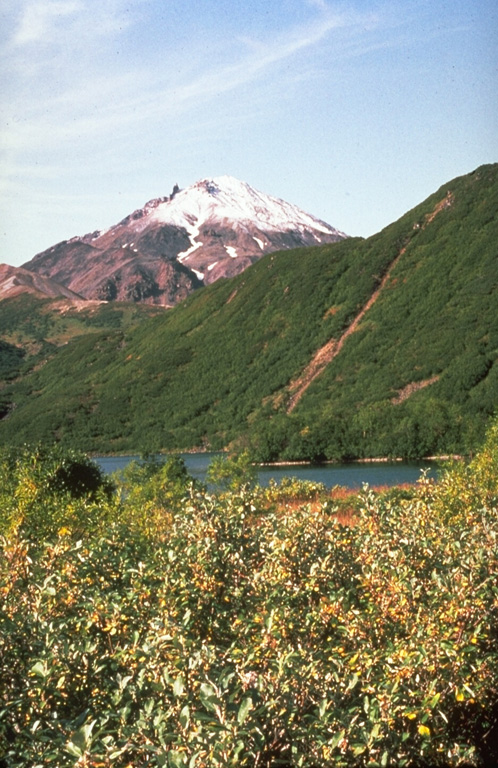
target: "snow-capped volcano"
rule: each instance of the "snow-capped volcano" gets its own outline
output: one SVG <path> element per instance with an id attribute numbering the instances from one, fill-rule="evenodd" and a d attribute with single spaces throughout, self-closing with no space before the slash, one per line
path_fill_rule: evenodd
<path id="1" fill-rule="evenodd" d="M 205 223 L 209 221 L 230 221 L 234 223 L 263 227 L 270 231 L 281 231 L 313 229 L 320 233 L 338 235 L 337 230 L 303 211 L 299 208 L 282 200 L 257 191 L 248 184 L 226 175 L 217 178 L 201 180 L 185 190 L 176 192 L 171 198 L 158 204 L 151 212 L 151 219 L 163 223 L 189 227 L 193 220 Z"/>
<path id="2" fill-rule="evenodd" d="M 263 255 L 272 251 L 332 242 L 343 239 L 346 235 L 291 204 L 258 191 L 246 183 L 229 176 L 201 180 L 181 191 L 176 185 L 171 195 L 152 200 L 111 228 L 63 242 L 39 254 L 23 267 L 58 281 L 87 298 L 129 300 L 172 305 L 197 287 L 240 272 Z"/>

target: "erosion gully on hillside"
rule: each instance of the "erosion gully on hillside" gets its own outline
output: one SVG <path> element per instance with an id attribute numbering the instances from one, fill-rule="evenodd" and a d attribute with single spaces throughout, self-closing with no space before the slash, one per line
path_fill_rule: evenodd
<path id="1" fill-rule="evenodd" d="M 311 384 L 335 358 L 340 352 L 347 338 L 355 332 L 365 315 L 377 300 L 389 280 L 394 269 L 406 251 L 406 246 L 403 246 L 390 264 L 380 283 L 368 300 L 346 329 L 339 339 L 332 338 L 316 351 L 313 357 L 300 376 L 289 384 L 289 392 L 293 393 L 288 401 L 287 413 L 291 413 L 297 405 Z M 453 194 L 449 191 L 447 196 L 437 204 L 431 214 L 427 215 L 426 219 L 420 228 L 422 232 L 433 220 L 440 211 L 450 206 L 453 202 Z M 425 384 L 432 383 L 432 379 Z"/>

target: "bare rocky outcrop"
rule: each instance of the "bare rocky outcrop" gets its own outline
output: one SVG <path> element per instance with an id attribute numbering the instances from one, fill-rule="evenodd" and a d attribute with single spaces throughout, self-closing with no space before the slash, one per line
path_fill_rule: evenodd
<path id="1" fill-rule="evenodd" d="M 434 377 L 419 381 L 411 382 L 398 391 L 397 395 L 391 399 L 391 403 L 395 405 L 400 404 L 409 398 L 412 394 L 437 382 L 441 376 L 438 375 L 432 376 Z"/>
<path id="2" fill-rule="evenodd" d="M 25 269 L 13 267 L 6 264 L 0 264 L 0 299 L 10 298 L 24 294 L 29 293 L 42 297 L 47 297 L 51 298 L 62 297 L 75 301 L 79 301 L 83 298 L 73 291 L 51 279 L 42 276 Z"/>
<path id="3" fill-rule="evenodd" d="M 287 408 L 288 413 L 292 412 L 313 381 L 319 376 L 326 367 L 340 352 L 347 338 L 354 333 L 365 315 L 376 301 L 390 278 L 392 271 L 404 253 L 406 249 L 402 248 L 390 265 L 381 282 L 360 311 L 348 326 L 339 339 L 331 339 L 317 351 L 299 378 L 292 382 L 289 387 L 291 394 Z"/>

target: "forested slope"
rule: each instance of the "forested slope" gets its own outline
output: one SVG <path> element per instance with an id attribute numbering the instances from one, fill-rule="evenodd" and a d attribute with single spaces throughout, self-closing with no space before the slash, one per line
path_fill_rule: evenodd
<path id="1" fill-rule="evenodd" d="M 249 446 L 256 458 L 337 458 L 386 455 L 413 456 L 469 450 L 481 439 L 498 397 L 496 357 L 498 348 L 497 253 L 498 166 L 492 165 L 450 182 L 395 223 L 367 240 L 353 239 L 335 244 L 268 255 L 241 275 L 202 289 L 174 309 L 141 324 L 76 338 L 63 347 L 42 367 L 9 384 L 1 395 L 11 403 L 10 417 L 0 422 L 0 441 L 14 443 L 53 438 L 86 450 L 113 451 L 222 447 L 234 442 Z M 297 401 L 292 401 L 297 388 L 319 349 L 337 346 L 341 348 L 306 386 Z"/>

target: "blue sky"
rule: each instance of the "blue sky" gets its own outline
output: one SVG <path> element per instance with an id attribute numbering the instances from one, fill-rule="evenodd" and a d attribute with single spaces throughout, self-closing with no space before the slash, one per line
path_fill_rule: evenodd
<path id="1" fill-rule="evenodd" d="M 17 266 L 57 241 L 109 226 L 154 197 L 168 194 L 177 181 L 182 188 L 204 177 L 229 174 L 299 206 L 349 234 L 367 236 L 382 229 L 456 175 L 466 174 L 481 164 L 498 161 L 498 6 L 495 0 L 382 0 L 231 0 L 1 0 L 0 23 L 0 260 Z"/>

